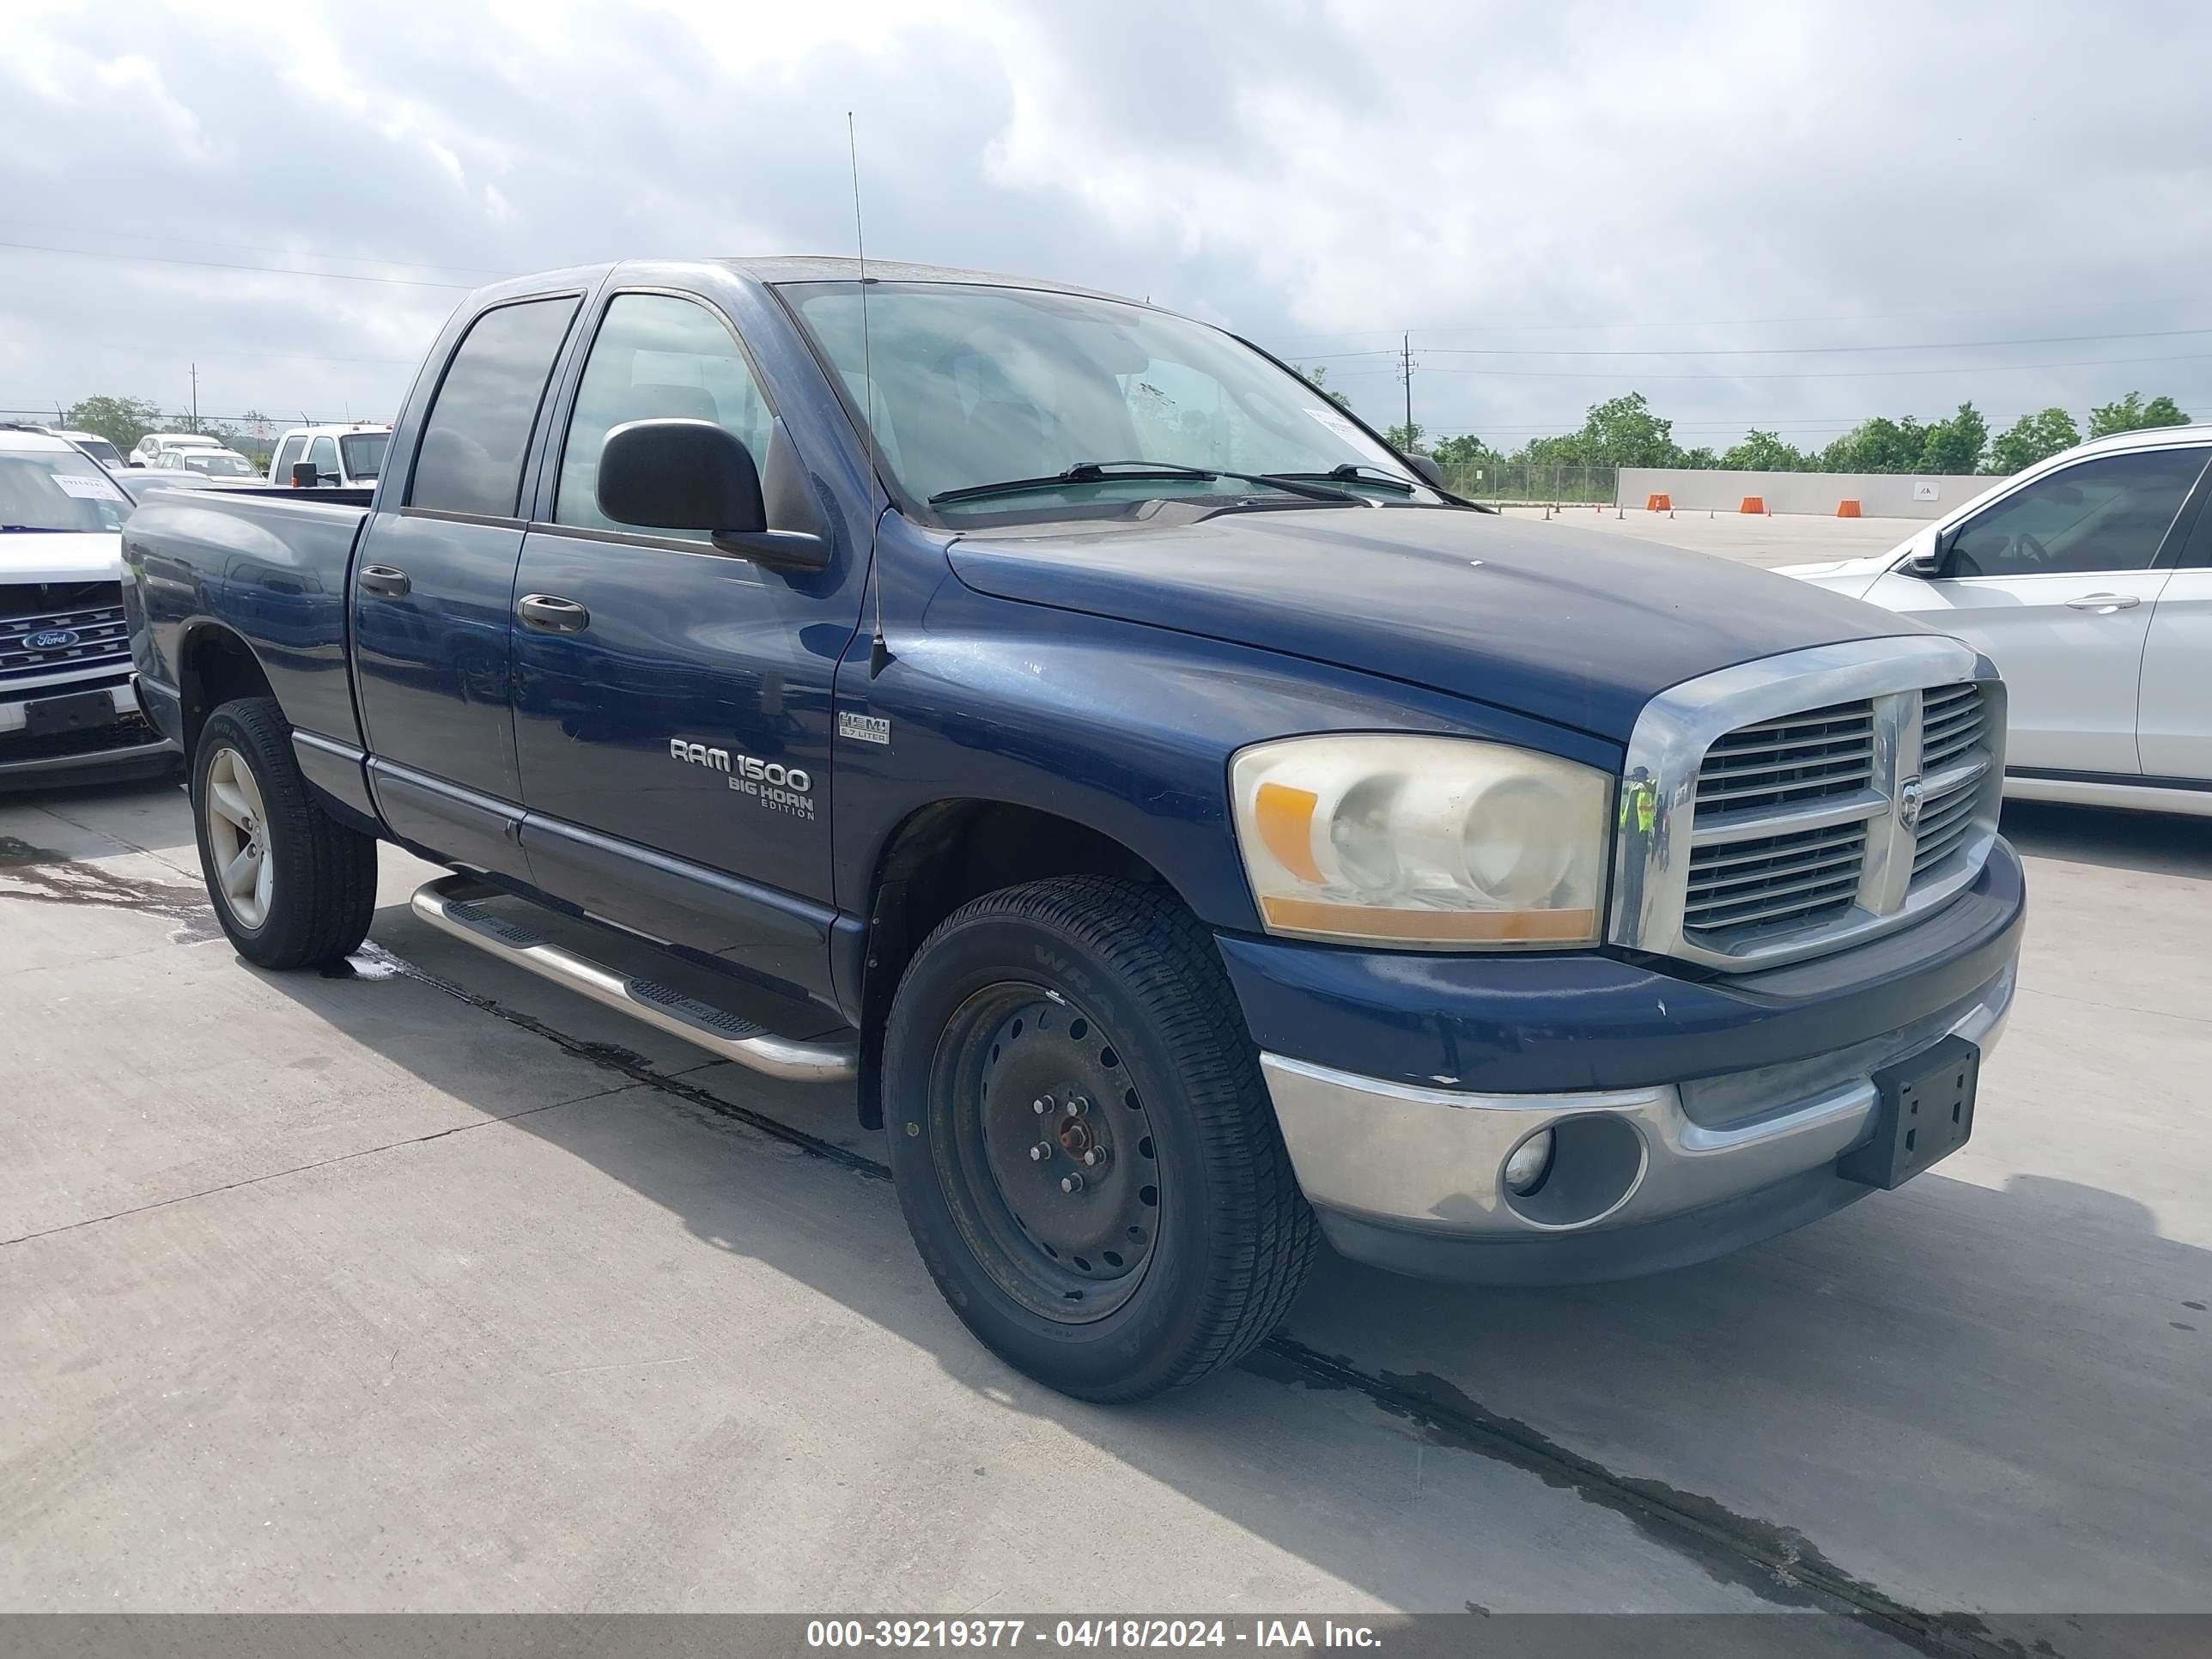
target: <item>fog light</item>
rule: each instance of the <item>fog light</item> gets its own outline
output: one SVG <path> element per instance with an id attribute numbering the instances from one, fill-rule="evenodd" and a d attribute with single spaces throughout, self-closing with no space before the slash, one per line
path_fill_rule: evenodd
<path id="1" fill-rule="evenodd" d="M 1525 1195 L 1539 1188 L 1548 1171 L 1555 1141 L 1552 1131 L 1546 1128 L 1522 1142 L 1507 1159 L 1504 1173 L 1505 1183 L 1514 1194 Z"/>

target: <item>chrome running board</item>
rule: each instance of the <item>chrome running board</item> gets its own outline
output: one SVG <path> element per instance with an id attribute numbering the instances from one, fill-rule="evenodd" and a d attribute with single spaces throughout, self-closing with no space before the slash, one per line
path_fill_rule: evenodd
<path id="1" fill-rule="evenodd" d="M 469 876 L 455 874 L 426 883 L 412 895 L 411 909 L 430 925 L 493 956 L 757 1072 L 787 1080 L 811 1082 L 850 1081 L 858 1076 L 857 1041 L 805 1042 L 783 1037 L 759 1024 L 647 979 L 619 972 L 558 945 L 526 926 L 491 912 L 483 902 L 500 894 Z"/>

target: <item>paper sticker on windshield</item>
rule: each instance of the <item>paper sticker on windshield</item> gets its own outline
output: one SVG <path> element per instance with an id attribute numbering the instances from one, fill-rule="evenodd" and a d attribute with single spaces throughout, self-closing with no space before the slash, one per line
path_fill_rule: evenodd
<path id="1" fill-rule="evenodd" d="M 1308 410 L 1310 417 L 1340 435 L 1365 448 L 1371 443 L 1366 434 L 1350 418 L 1332 410 Z"/>
<path id="2" fill-rule="evenodd" d="M 126 500 L 121 491 L 106 479 L 82 475 L 57 473 L 51 475 L 53 481 L 66 495 L 78 499 L 119 501 Z"/>

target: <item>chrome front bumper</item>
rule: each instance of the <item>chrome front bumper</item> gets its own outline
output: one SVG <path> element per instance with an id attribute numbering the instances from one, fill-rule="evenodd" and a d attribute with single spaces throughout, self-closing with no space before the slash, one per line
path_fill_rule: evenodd
<path id="1" fill-rule="evenodd" d="M 1751 1073 L 1638 1089 L 1583 1093 L 1487 1095 L 1400 1085 L 1264 1053 L 1261 1061 L 1299 1182 L 1334 1240 L 1349 1254 L 1415 1272 L 1428 1268 L 1410 1253 L 1420 1237 L 1477 1246 L 1572 1244 L 1573 1279 L 1623 1276 L 1711 1255 L 1837 1207 L 1866 1191 L 1832 1176 L 1834 1161 L 1869 1133 L 1879 1101 L 1871 1073 L 1954 1033 L 1989 1051 L 1999 1039 L 2013 999 L 2016 972 L 2009 967 L 1971 1000 L 1898 1032 L 1842 1051 Z M 1502 1176 L 1508 1156 L 1543 1128 L 1555 1131 L 1553 1169 L 1532 1199 L 1509 1193 Z M 1506 1273 L 1439 1266 L 1449 1276 L 1539 1280 L 1554 1275 L 1525 1266 L 1540 1249 L 1461 1253 L 1464 1257 L 1522 1262 Z M 1770 1190 L 1778 1195 L 1778 1224 L 1761 1227 L 1745 1203 Z M 1683 1231 L 1699 1213 L 1728 1218 L 1711 1230 L 1711 1250 Z M 1638 1238 L 1653 1227 L 1666 1229 L 1668 1249 L 1637 1261 Z M 1622 1247 L 1619 1270 L 1609 1272 L 1601 1236 Z M 1378 1249 L 1378 1231 L 1400 1237 Z"/>

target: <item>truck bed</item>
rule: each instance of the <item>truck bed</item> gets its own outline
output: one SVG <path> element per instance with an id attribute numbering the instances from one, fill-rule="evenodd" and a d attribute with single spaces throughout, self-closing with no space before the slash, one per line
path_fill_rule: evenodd
<path id="1" fill-rule="evenodd" d="M 345 665 L 349 563 L 373 493 L 366 490 L 301 490 L 263 487 L 190 492 L 153 492 L 126 521 L 122 533 L 125 563 L 146 572 L 142 586 L 155 660 L 138 662 L 141 674 L 174 691 L 181 644 L 186 629 L 215 624 L 228 628 L 249 642 L 295 728 L 353 745 L 362 743 Z"/>

